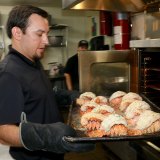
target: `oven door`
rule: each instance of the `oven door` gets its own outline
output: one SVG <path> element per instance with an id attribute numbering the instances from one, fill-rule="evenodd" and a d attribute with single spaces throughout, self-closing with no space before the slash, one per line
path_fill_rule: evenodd
<path id="1" fill-rule="evenodd" d="M 136 151 L 137 155 L 137 160 L 159 160 L 160 158 L 160 149 L 158 145 L 157 146 L 156 141 L 139 141 L 135 142 L 130 142 L 130 146 Z M 158 141 L 157 143 L 159 143 Z"/>
<path id="2" fill-rule="evenodd" d="M 142 95 L 158 106 L 160 106 L 160 102 L 159 98 L 160 92 L 160 65 L 159 61 L 160 57 L 160 48 L 142 48 L 140 49 L 132 50 L 130 55 L 131 69 L 131 76 L 130 78 L 131 82 L 130 84 L 131 88 L 130 90 L 134 92 L 136 92 Z"/>
<path id="3" fill-rule="evenodd" d="M 111 51 L 106 50 L 108 51 L 89 51 L 81 52 L 78 54 L 79 58 L 79 65 L 80 85 L 80 91 L 83 92 L 87 91 L 91 91 L 98 95 L 102 95 L 109 96 L 114 92 L 118 90 L 126 91 L 127 92 L 129 91 L 130 67 L 129 63 L 128 58 L 130 51 L 131 50 L 114 51 L 109 50 Z"/>

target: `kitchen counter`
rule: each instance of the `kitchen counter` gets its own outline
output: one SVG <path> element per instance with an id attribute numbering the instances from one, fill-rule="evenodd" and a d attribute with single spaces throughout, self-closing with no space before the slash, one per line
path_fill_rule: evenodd
<path id="1" fill-rule="evenodd" d="M 130 43 L 130 47 L 133 48 L 143 48 L 146 47 L 144 48 L 151 47 L 160 47 L 160 39 L 146 39 L 144 40 L 131 40 Z"/>

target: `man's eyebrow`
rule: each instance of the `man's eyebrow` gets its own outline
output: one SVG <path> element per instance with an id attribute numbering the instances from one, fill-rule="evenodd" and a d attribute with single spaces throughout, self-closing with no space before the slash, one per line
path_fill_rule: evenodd
<path id="1" fill-rule="evenodd" d="M 48 34 L 49 32 L 50 31 L 45 32 L 47 31 L 43 30 L 40 29 L 34 32 L 39 33 L 44 33 Z"/>
<path id="2" fill-rule="evenodd" d="M 46 32 L 44 30 L 40 29 L 35 32 Z"/>

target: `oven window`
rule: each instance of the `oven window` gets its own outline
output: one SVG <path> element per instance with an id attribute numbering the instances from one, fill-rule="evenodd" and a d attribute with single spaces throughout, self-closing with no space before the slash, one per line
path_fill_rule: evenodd
<path id="1" fill-rule="evenodd" d="M 91 80 L 91 91 L 99 95 L 104 95 L 109 96 L 114 92 L 119 90 L 128 92 L 129 90 L 129 66 L 128 64 L 124 62 L 120 63 L 116 62 L 117 63 L 94 63 L 90 66 Z"/>

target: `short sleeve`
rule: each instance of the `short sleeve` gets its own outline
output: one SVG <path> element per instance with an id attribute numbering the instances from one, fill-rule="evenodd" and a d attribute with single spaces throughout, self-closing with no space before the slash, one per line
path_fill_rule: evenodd
<path id="1" fill-rule="evenodd" d="M 24 103 L 24 98 L 21 86 L 20 84 L 14 76 L 8 73 L 2 73 L 0 76 L 0 124 L 15 124 L 20 122 L 20 116 L 23 109 Z"/>

